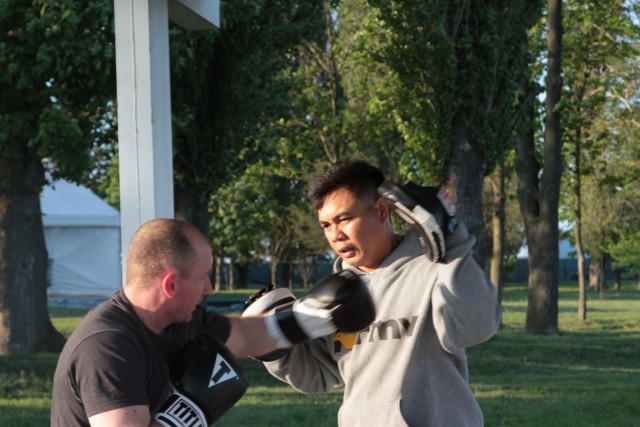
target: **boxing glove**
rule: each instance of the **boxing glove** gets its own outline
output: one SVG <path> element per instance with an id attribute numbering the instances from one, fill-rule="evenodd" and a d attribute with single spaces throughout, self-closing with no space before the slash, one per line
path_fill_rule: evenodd
<path id="1" fill-rule="evenodd" d="M 270 336 L 276 340 L 278 348 L 286 348 L 308 339 L 326 336 L 338 330 L 345 332 L 357 332 L 367 327 L 375 319 L 375 308 L 371 297 L 366 286 L 355 273 L 347 270 L 324 277 L 315 284 L 308 293 L 294 303 L 277 309 L 265 317 L 267 329 Z"/>
<path id="2" fill-rule="evenodd" d="M 293 303 L 296 299 L 292 292 L 287 288 L 277 288 L 272 284 L 267 287 L 263 288 L 259 291 L 251 295 L 245 302 L 244 307 L 242 312 L 242 316 L 253 316 L 266 313 L 280 306 Z"/>
<path id="3" fill-rule="evenodd" d="M 387 179 L 378 189 L 378 193 L 391 203 L 398 215 L 410 225 L 416 234 L 425 255 L 431 260 L 437 262 L 443 262 L 446 252 L 445 238 L 454 231 L 457 225 L 455 205 L 451 202 L 446 192 L 433 187 L 421 187 L 411 182 L 400 187 Z"/>
<path id="4" fill-rule="evenodd" d="M 247 388 L 247 381 L 242 370 L 235 357 L 225 345 L 215 338 L 203 334 L 194 340 L 188 341 L 182 348 L 172 366 L 171 377 L 176 386 L 174 391 L 160 409 L 154 416 L 155 421 L 166 427 L 182 427 L 209 426 L 217 420 L 243 396 Z"/>
<path id="5" fill-rule="evenodd" d="M 280 310 L 290 306 L 296 299 L 292 292 L 287 288 L 276 288 L 271 284 L 250 296 L 246 302 L 242 313 L 242 317 L 251 316 L 255 316 L 263 314 L 268 314 L 276 310 Z M 286 354 L 286 349 L 279 349 L 263 355 L 252 357 L 263 362 L 277 360 Z"/>

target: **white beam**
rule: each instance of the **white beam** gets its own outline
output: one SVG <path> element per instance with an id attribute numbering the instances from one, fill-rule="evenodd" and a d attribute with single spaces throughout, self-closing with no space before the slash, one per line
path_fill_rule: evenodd
<path id="1" fill-rule="evenodd" d="M 169 18 L 174 22 L 184 28 L 191 31 L 198 30 L 204 30 L 219 27 L 220 23 L 219 6 L 219 0 L 169 0 L 168 6 L 169 8 Z"/>
<path id="2" fill-rule="evenodd" d="M 170 94 L 168 18 L 167 0 L 114 0 L 117 80 L 121 225 L 121 238 L 123 275 L 126 271 L 126 256 L 130 239 L 139 226 L 151 219 L 161 217 L 174 217 L 172 145 Z"/>

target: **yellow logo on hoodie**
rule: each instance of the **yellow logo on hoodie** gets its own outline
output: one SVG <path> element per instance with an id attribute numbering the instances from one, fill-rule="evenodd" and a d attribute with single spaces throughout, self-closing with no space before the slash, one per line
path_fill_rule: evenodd
<path id="1" fill-rule="evenodd" d="M 358 335 L 359 334 L 355 333 L 337 332 L 333 339 L 334 342 L 340 342 L 346 350 L 351 350 L 355 344 Z"/>

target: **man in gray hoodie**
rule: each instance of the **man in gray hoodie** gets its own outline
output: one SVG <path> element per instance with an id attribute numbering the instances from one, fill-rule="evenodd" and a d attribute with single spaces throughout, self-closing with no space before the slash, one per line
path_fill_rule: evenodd
<path id="1" fill-rule="evenodd" d="M 338 415 L 338 425 L 347 427 L 408 426 L 483 426 L 482 412 L 468 385 L 468 372 L 465 348 L 488 340 L 499 327 L 500 311 L 495 289 L 473 257 L 474 237 L 470 236 L 464 224 L 455 224 L 453 207 L 416 188 L 402 187 L 422 206 L 412 210 L 394 197 L 398 194 L 380 194 L 387 184 L 381 171 L 363 160 L 348 160 L 339 163 L 315 178 L 310 185 L 309 196 L 317 208 L 319 222 L 328 241 L 338 257 L 334 264 L 334 271 L 351 270 L 366 283 L 376 308 L 376 318 L 369 327 L 358 333 L 335 333 L 295 345 L 275 360 L 264 362 L 270 373 L 303 393 L 320 393 L 344 385 L 344 399 Z M 394 234 L 390 218 L 392 206 L 413 226 L 404 236 Z M 412 214 L 427 210 L 428 220 Z M 432 215 L 439 223 L 434 227 Z"/>

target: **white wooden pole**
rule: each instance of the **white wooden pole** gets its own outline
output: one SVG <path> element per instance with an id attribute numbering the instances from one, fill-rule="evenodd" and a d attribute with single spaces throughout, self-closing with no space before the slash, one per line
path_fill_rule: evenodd
<path id="1" fill-rule="evenodd" d="M 114 0 L 117 86 L 118 128 L 122 265 L 123 279 L 126 274 L 126 259 L 129 243 L 133 234 L 146 221 L 159 217 L 174 218 L 174 205 L 169 48 L 169 19 L 188 30 L 203 30 L 219 26 L 219 0 Z"/>
<path id="2" fill-rule="evenodd" d="M 119 158 L 120 202 L 123 275 L 126 271 L 126 258 L 128 245 L 133 234 L 141 224 L 153 218 L 174 217 L 172 150 L 169 63 L 168 13 L 167 0 L 115 0 L 114 6 L 116 37 L 116 54 Z"/>

